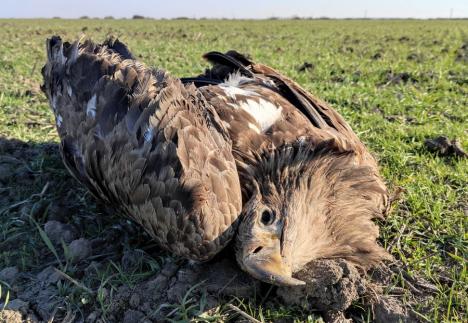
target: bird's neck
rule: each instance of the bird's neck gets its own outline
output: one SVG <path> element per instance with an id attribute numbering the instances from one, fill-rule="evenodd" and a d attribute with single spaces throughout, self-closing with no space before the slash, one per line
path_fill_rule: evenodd
<path id="1" fill-rule="evenodd" d="M 377 225 L 373 223 L 372 219 L 382 217 L 387 208 L 388 198 L 385 186 L 372 167 L 357 166 L 352 163 L 351 156 L 345 156 L 328 160 L 325 158 L 316 162 L 316 166 L 311 168 L 306 172 L 297 176 L 297 185 L 290 195 L 288 226 L 291 226 L 295 236 L 290 237 L 292 259 L 294 259 L 293 270 L 298 270 L 311 260 L 319 258 L 334 258 L 339 257 L 346 258 L 359 264 L 366 265 L 383 256 L 386 252 L 377 245 L 375 241 L 379 234 Z"/>

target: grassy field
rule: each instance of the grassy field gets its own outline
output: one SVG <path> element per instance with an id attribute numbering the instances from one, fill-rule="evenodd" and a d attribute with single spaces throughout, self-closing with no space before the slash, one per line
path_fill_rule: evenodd
<path id="1" fill-rule="evenodd" d="M 383 175 L 391 188 L 404 187 L 404 192 L 399 203 L 382 226 L 381 242 L 403 265 L 407 274 L 423 277 L 437 288 L 426 302 L 414 308 L 424 321 L 467 321 L 467 289 L 466 260 L 467 256 L 468 168 L 467 159 L 434 155 L 425 149 L 423 140 L 441 135 L 461 139 L 463 148 L 467 149 L 468 91 L 468 21 L 280 21 L 225 21 L 81 20 L 0 20 L 0 269 L 15 266 L 22 275 L 14 284 L 27 284 L 27 275 L 35 275 L 48 266 L 55 266 L 75 280 L 60 281 L 51 297 L 58 308 L 56 318 L 72 315 L 78 320 L 95 309 L 104 314 L 113 290 L 124 284 L 132 286 L 156 273 L 163 264 L 175 260 L 157 251 L 141 232 L 132 233 L 123 228 L 119 235 L 126 236 L 110 246 L 100 246 L 96 238 L 115 234 L 117 223 L 124 227 L 129 223 L 111 215 L 102 216 L 104 210 L 76 183 L 70 178 L 61 163 L 56 144 L 58 140 L 51 111 L 39 88 L 41 81 L 40 70 L 45 61 L 44 41 L 55 33 L 70 41 L 84 34 L 100 42 L 108 35 L 118 36 L 146 64 L 162 68 L 177 76 L 188 76 L 200 73 L 207 65 L 200 56 L 207 51 L 235 49 L 283 72 L 337 109 L 380 161 Z M 79 262 L 72 262 L 68 245 L 55 246 L 45 233 L 44 223 L 52 220 L 72 223 L 81 236 L 93 242 L 93 254 Z M 260 320 L 315 321 L 316 317 L 292 308 L 274 307 L 237 299 L 231 301 Z M 198 320 L 224 321 L 231 317 L 223 304 L 214 310 L 193 312 Z M 2 298 L 15 298 L 15 285 L 0 281 Z M 178 304 L 172 318 L 186 319 L 187 308 Z M 126 266 L 125 258 L 136 249 L 140 255 L 131 267 Z M 92 263 L 100 266 L 91 274 L 84 268 Z M 299 69 L 307 61 L 309 68 Z"/>

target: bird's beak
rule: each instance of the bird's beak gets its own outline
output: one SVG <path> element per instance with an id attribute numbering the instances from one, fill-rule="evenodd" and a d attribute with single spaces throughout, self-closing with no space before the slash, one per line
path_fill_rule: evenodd
<path id="1" fill-rule="evenodd" d="M 241 266 L 254 277 L 265 282 L 281 286 L 294 286 L 305 285 L 305 282 L 292 277 L 292 272 L 291 267 L 286 259 L 281 254 L 280 239 L 270 237 L 267 246 L 252 246 L 245 249 L 248 250 L 245 254 Z"/>

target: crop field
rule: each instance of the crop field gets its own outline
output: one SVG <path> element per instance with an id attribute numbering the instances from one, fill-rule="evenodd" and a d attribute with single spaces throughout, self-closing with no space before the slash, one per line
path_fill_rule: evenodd
<path id="1" fill-rule="evenodd" d="M 234 296 L 217 298 L 201 287 L 206 281 L 187 282 L 189 288 L 169 299 L 157 309 L 133 292 L 156 283 L 154 278 L 184 263 L 160 250 L 138 226 L 100 205 L 85 189 L 70 176 L 61 162 L 54 119 L 40 86 L 42 81 L 40 71 L 45 62 L 45 40 L 56 33 L 66 40 L 88 37 L 100 42 L 112 34 L 126 43 L 136 57 L 147 65 L 165 69 L 175 76 L 192 76 L 201 73 L 209 65 L 201 57 L 205 52 L 235 49 L 250 56 L 253 60 L 274 67 L 332 105 L 349 123 L 379 161 L 382 174 L 392 192 L 403 188 L 399 199 L 385 221 L 381 221 L 381 243 L 394 257 L 401 271 L 392 275 L 384 291 L 408 303 L 418 319 L 424 322 L 466 322 L 468 318 L 467 242 L 468 198 L 468 158 L 433 152 L 426 147 L 425 140 L 443 135 L 461 141 L 461 149 L 468 149 L 468 21 L 364 20 L 274 20 L 259 21 L 205 20 L 52 20 L 0 20 L 0 305 L 0 321 L 19 322 L 23 319 L 62 322 L 146 322 L 166 320 L 211 322 L 240 321 L 248 315 L 262 322 L 318 322 L 322 320 L 319 312 L 285 304 L 275 297 L 275 288 L 262 285 L 255 297 Z M 354 311 L 347 313 L 356 321 L 372 321 L 373 311 L 361 301 L 353 305 Z M 415 279 L 425 282 L 421 285 L 410 284 Z"/>

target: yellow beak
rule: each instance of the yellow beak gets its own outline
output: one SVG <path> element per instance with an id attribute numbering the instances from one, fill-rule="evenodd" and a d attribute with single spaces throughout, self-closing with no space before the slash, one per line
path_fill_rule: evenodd
<path id="1" fill-rule="evenodd" d="M 254 277 L 265 282 L 280 286 L 294 286 L 305 285 L 305 282 L 292 277 L 292 271 L 290 266 L 281 255 L 279 240 L 270 247 L 257 247 L 253 252 L 249 252 L 242 262 L 241 266 Z"/>

